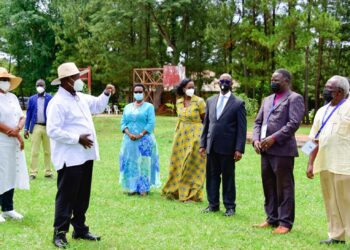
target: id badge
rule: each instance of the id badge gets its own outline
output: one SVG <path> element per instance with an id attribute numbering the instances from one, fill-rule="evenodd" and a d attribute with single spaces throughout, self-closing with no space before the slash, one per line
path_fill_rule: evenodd
<path id="1" fill-rule="evenodd" d="M 309 155 L 314 151 L 317 146 L 317 144 L 311 140 L 310 140 L 306 142 L 301 149 L 301 151 L 307 155 Z"/>
<path id="2" fill-rule="evenodd" d="M 262 140 L 266 138 L 267 128 L 267 124 L 263 125 L 261 128 L 261 132 L 260 139 Z"/>

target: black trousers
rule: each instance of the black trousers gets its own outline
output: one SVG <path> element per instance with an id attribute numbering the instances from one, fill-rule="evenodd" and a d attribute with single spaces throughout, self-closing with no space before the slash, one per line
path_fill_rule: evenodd
<path id="1" fill-rule="evenodd" d="M 54 228 L 56 232 L 69 232 L 69 225 L 72 224 L 74 231 L 78 234 L 85 234 L 90 230 L 85 224 L 85 214 L 89 206 L 90 195 L 93 165 L 93 161 L 88 161 L 83 164 L 69 167 L 64 166 L 64 168 L 58 171 L 57 184 L 57 188 L 58 188 L 56 196 L 55 211 Z"/>
<path id="2" fill-rule="evenodd" d="M 267 222 L 272 225 L 276 226 L 280 225 L 291 229 L 293 225 L 295 216 L 295 189 L 293 172 L 294 166 L 294 157 L 284 157 L 262 154 L 261 161 L 262 180 L 265 199 L 265 203 L 264 206 L 267 217 Z"/>
<path id="3" fill-rule="evenodd" d="M 0 195 L 0 202 L 1 210 L 4 212 L 10 211 L 14 209 L 13 206 L 14 189 L 11 189 Z"/>
<path id="4" fill-rule="evenodd" d="M 216 153 L 213 151 L 207 155 L 206 172 L 206 185 L 207 197 L 209 202 L 209 206 L 213 208 L 219 208 L 220 204 L 220 184 L 222 178 L 222 190 L 223 202 L 226 209 L 230 208 L 235 209 L 236 206 L 235 201 L 236 197 L 235 176 L 235 163 L 233 155 L 224 155 Z"/>

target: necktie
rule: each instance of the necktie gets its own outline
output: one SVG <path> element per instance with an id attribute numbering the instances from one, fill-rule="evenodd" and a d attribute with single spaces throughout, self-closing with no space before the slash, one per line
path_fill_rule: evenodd
<path id="1" fill-rule="evenodd" d="M 224 96 L 220 96 L 219 99 L 218 104 L 216 108 L 216 112 L 217 118 L 218 120 L 223 110 L 224 104 L 224 98 L 225 98 Z"/>

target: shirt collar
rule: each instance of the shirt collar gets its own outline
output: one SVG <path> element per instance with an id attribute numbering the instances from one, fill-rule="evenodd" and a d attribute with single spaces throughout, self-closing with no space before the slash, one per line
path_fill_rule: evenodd
<path id="1" fill-rule="evenodd" d="M 58 92 L 56 92 L 65 97 L 75 98 L 75 96 L 74 96 L 69 92 L 65 89 L 63 87 L 59 86 Z M 78 93 L 75 94 L 78 95 Z"/>
<path id="2" fill-rule="evenodd" d="M 224 96 L 221 92 L 220 90 L 220 97 L 223 96 L 227 98 L 229 98 L 231 95 L 231 91 L 228 91 Z"/>

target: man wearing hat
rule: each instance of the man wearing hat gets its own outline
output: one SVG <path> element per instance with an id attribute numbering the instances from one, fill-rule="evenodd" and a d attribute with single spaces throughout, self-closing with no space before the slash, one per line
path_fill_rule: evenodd
<path id="1" fill-rule="evenodd" d="M 24 143 L 22 138 L 20 132 L 24 125 L 24 116 L 17 98 L 15 95 L 9 92 L 10 91 L 18 87 L 22 80 L 21 78 L 8 73 L 5 68 L 0 67 L 0 204 L 2 212 L 0 215 L 0 223 L 5 222 L 7 218 L 19 220 L 23 218 L 23 216 L 14 210 L 13 202 L 14 192 L 14 188 L 23 189 L 29 189 L 29 181 L 25 159 L 23 150 L 24 148 Z"/>
<path id="2" fill-rule="evenodd" d="M 54 233 L 53 242 L 56 247 L 63 248 L 67 246 L 66 234 L 69 230 L 69 226 L 71 223 L 74 229 L 72 236 L 73 239 L 80 239 L 97 241 L 101 238 L 89 232 L 89 228 L 85 223 L 85 214 L 89 205 L 93 165 L 93 161 L 99 159 L 98 142 L 97 144 L 96 134 L 92 118 L 92 114 L 103 112 L 109 100 L 110 95 L 115 93 L 115 89 L 113 85 L 108 84 L 102 94 L 97 97 L 92 96 L 81 93 L 85 84 L 79 77 L 87 72 L 80 72 L 74 63 L 70 62 L 62 64 L 58 68 L 58 74 L 59 78 L 53 81 L 51 85 L 59 85 L 58 91 L 49 103 L 47 111 L 47 131 L 51 144 L 51 158 L 54 166 L 58 173 L 57 182 L 57 191 L 55 208 L 54 229 Z"/>
<path id="3" fill-rule="evenodd" d="M 46 132 L 46 112 L 48 104 L 52 97 L 52 96 L 45 92 L 46 85 L 44 80 L 39 79 L 36 83 L 37 94 L 30 97 L 27 111 L 26 116 L 24 135 L 25 139 L 29 139 L 29 133 L 33 134 L 32 135 L 31 166 L 30 167 L 30 179 L 35 179 L 38 173 L 38 169 L 39 153 L 40 145 L 42 142 L 44 154 L 45 172 L 45 177 L 52 178 L 52 173 L 50 163 L 50 146 L 49 139 Z"/>

